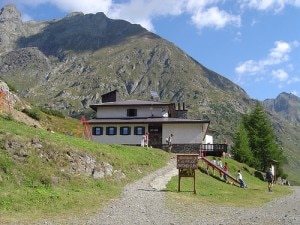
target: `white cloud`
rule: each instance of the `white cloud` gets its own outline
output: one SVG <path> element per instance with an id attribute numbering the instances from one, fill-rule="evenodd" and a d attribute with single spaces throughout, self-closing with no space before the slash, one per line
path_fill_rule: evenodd
<path id="1" fill-rule="evenodd" d="M 212 27 L 218 29 L 225 27 L 226 25 L 233 24 L 239 26 L 240 24 L 240 20 L 241 20 L 239 16 L 235 16 L 230 14 L 225 11 L 219 10 L 220 9 L 216 7 L 212 7 L 207 9 L 205 9 L 197 12 L 192 15 L 192 20 L 195 25 L 200 29 L 201 29 L 205 27 Z"/>
<path id="2" fill-rule="evenodd" d="M 141 25 L 149 30 L 153 31 L 154 27 L 152 23 L 153 19 L 160 16 L 177 16 L 183 13 L 184 8 L 185 0 L 178 0 L 175 2 L 172 0 L 164 0 L 164 3 L 162 4 L 161 0 L 153 0 L 149 1 L 145 0 L 132 0 L 125 3 L 113 5 L 107 15 L 112 18 L 119 19 L 124 19 L 129 21 L 132 23 L 142 24 Z"/>
<path id="3" fill-rule="evenodd" d="M 249 73 L 250 74 L 255 74 L 262 70 L 263 68 L 261 64 L 260 63 L 253 60 L 248 60 L 242 63 L 237 67 L 235 69 L 236 73 L 241 74 Z"/>
<path id="4" fill-rule="evenodd" d="M 288 53 L 290 53 L 292 47 L 291 46 L 289 43 L 281 41 L 277 41 L 276 43 L 275 41 L 275 48 L 271 49 L 269 54 L 267 58 L 261 61 L 260 64 L 263 66 L 274 65 L 279 64 L 289 59 L 289 57 Z"/>
<path id="5" fill-rule="evenodd" d="M 269 54 L 266 58 L 256 61 L 252 60 L 248 60 L 239 64 L 240 65 L 235 68 L 236 73 L 241 74 L 249 73 L 250 74 L 255 74 L 261 72 L 263 72 L 267 67 L 280 64 L 286 61 L 288 61 L 289 57 L 289 53 L 291 52 L 292 48 L 294 45 L 286 42 L 280 41 L 278 41 L 274 43 L 275 47 L 271 49 Z"/>
<path id="6" fill-rule="evenodd" d="M 273 70 L 272 73 L 273 78 L 281 82 L 284 81 L 286 81 L 289 77 L 289 76 L 283 69 L 279 69 L 277 70 Z"/>
<path id="7" fill-rule="evenodd" d="M 269 10 L 273 10 L 274 12 L 278 12 L 282 10 L 283 10 L 286 5 L 292 5 L 290 6 L 300 7 L 300 0 L 239 0 L 239 5 L 240 3 L 241 8 L 250 8 L 263 11 Z"/>

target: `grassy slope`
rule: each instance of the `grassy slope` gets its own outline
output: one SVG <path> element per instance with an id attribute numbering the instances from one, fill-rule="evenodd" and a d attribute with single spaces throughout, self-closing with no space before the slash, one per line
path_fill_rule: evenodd
<path id="1" fill-rule="evenodd" d="M 67 214 L 74 214 L 81 215 L 89 212 L 93 212 L 113 198 L 117 197 L 120 193 L 121 188 L 127 183 L 137 179 L 154 170 L 164 165 L 169 156 L 168 154 L 160 150 L 154 149 L 146 149 L 139 147 L 132 147 L 116 145 L 103 145 L 77 138 L 72 137 L 58 133 L 50 133 L 45 130 L 26 126 L 25 124 L 5 119 L 0 116 L 0 222 L 1 224 L 7 221 L 22 219 L 24 221 L 40 218 L 54 217 L 62 217 Z M 43 160 L 38 156 L 41 154 L 50 154 L 54 152 L 59 155 L 64 156 L 66 152 L 72 152 L 82 154 L 87 154 L 95 158 L 100 162 L 107 162 L 111 164 L 115 170 L 122 170 L 127 178 L 119 181 L 111 178 L 96 180 L 84 175 L 73 175 L 68 172 L 68 161 L 63 157 L 52 158 L 48 161 Z M 29 152 L 29 156 L 25 157 L 14 157 L 20 150 L 18 149 L 11 153 L 4 147 L 8 142 L 21 144 L 23 150 Z M 33 139 L 38 140 L 43 146 L 41 150 L 36 150 L 31 147 L 26 147 Z M 58 178 L 60 182 L 56 185 L 52 185 L 49 181 L 52 177 Z"/>

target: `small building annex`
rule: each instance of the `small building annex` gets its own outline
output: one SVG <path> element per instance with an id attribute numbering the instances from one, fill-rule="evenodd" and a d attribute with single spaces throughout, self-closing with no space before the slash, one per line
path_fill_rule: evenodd
<path id="1" fill-rule="evenodd" d="M 111 144 L 140 145 L 144 135 L 148 132 L 149 136 L 148 146 L 167 150 L 167 145 L 166 138 L 173 133 L 173 145 L 172 152 L 179 153 L 198 153 L 200 144 L 205 144 L 205 138 L 210 122 L 209 120 L 194 120 L 186 118 L 187 112 L 183 103 L 182 110 L 179 103 L 177 109 L 175 103 L 166 103 L 155 101 L 132 100 L 122 101 L 118 100 L 117 90 L 102 95 L 102 103 L 89 105 L 97 113 L 94 119 L 88 120 L 92 131 L 92 139 L 97 142 Z"/>

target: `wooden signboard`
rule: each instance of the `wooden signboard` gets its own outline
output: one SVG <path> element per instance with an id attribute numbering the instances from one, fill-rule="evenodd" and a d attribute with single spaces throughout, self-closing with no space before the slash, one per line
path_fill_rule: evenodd
<path id="1" fill-rule="evenodd" d="M 177 168 L 179 172 L 178 186 L 178 190 L 180 193 L 180 185 L 181 177 L 193 177 L 194 179 L 194 194 L 196 194 L 195 181 L 195 170 L 198 169 L 198 154 L 179 154 L 181 155 L 177 155 Z"/>

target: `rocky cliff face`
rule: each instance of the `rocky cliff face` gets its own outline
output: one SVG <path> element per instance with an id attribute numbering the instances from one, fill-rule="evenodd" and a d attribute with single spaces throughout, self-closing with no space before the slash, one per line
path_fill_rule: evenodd
<path id="1" fill-rule="evenodd" d="M 279 95 L 274 99 L 268 99 L 263 101 L 262 103 L 265 108 L 283 118 L 287 121 L 292 123 L 299 124 L 300 122 L 300 98 L 290 93 L 290 94 L 286 93 L 282 93 Z"/>

